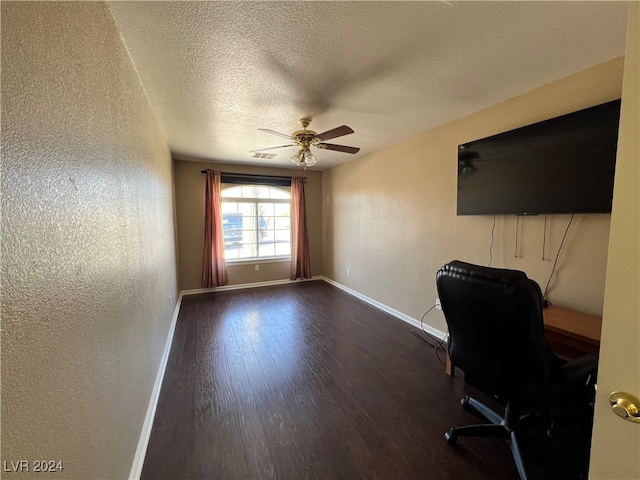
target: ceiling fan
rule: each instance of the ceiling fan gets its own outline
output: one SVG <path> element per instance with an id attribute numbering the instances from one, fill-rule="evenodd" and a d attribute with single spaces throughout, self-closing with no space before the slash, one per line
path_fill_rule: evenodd
<path id="1" fill-rule="evenodd" d="M 310 167 L 316 164 L 316 158 L 310 150 L 310 146 L 352 154 L 358 153 L 361 148 L 327 143 L 324 141 L 354 133 L 354 130 L 345 125 L 335 128 L 319 134 L 314 131 L 307 129 L 312 120 L 308 118 L 303 118 L 298 121 L 303 129 L 294 132 L 290 135 L 285 134 L 269 129 L 257 129 L 265 132 L 289 139 L 293 143 L 285 145 L 264 148 L 250 151 L 250 153 L 295 146 L 299 147 L 298 152 L 291 157 L 292 162 L 299 166 Z"/>

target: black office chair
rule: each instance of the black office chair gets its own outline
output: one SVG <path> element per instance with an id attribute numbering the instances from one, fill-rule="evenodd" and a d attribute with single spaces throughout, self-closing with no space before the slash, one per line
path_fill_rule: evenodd
<path id="1" fill-rule="evenodd" d="M 438 270 L 436 281 L 438 293 L 449 330 L 448 352 L 453 364 L 463 370 L 469 383 L 506 405 L 504 417 L 472 397 L 465 397 L 461 402 L 464 407 L 471 407 L 492 423 L 454 427 L 444 436 L 454 446 L 459 436 L 472 436 L 504 438 L 509 443 L 521 480 L 527 480 L 526 471 L 518 443 L 518 432 L 530 427 L 532 419 L 541 418 L 552 420 L 583 412 L 592 406 L 597 359 L 593 357 L 572 362 L 563 361 L 553 353 L 544 336 L 542 295 L 538 284 L 519 271 L 478 266 L 454 260 Z"/>

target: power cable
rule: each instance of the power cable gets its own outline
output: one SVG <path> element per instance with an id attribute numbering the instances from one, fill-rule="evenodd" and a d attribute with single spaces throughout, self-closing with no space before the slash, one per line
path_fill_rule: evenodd
<path id="1" fill-rule="evenodd" d="M 543 295 L 543 299 L 546 299 L 547 292 L 555 272 L 557 263 L 568 232 L 571 225 L 573 221 L 575 214 L 572 214 L 564 233 L 561 243 L 558 249 L 552 269 L 552 270 L 545 288 Z"/>

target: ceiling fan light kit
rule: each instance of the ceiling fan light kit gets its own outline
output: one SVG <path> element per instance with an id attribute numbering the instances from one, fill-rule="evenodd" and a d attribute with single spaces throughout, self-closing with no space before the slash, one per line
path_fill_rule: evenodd
<path id="1" fill-rule="evenodd" d="M 316 164 L 317 162 L 316 156 L 312 154 L 309 149 L 301 149 L 290 158 L 293 163 L 299 166 L 310 167 Z"/>
<path id="2" fill-rule="evenodd" d="M 295 146 L 299 146 L 299 151 L 290 158 L 292 162 L 299 166 L 310 167 L 317 163 L 317 159 L 310 149 L 311 146 L 318 148 L 332 150 L 352 154 L 357 153 L 360 149 L 356 147 L 326 143 L 323 141 L 354 133 L 354 131 L 349 127 L 345 125 L 332 129 L 320 134 L 306 128 L 312 123 L 310 118 L 303 118 L 299 120 L 302 130 L 298 130 L 289 135 L 284 134 L 270 129 L 257 129 L 259 130 L 286 138 L 292 141 L 292 144 L 264 148 L 250 151 L 252 153 L 267 150 Z"/>

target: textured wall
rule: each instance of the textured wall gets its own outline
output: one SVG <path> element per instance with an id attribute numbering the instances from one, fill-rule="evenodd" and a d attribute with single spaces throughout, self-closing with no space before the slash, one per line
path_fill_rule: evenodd
<path id="1" fill-rule="evenodd" d="M 210 167 L 224 172 L 290 176 L 295 175 L 307 176 L 307 183 L 305 188 L 312 275 L 323 275 L 322 238 L 322 172 L 309 170 L 279 169 L 177 160 L 175 160 L 176 209 L 179 252 L 180 290 L 201 289 L 201 274 L 204 228 L 204 193 L 205 177 L 200 171 Z M 281 262 L 267 263 L 260 264 L 260 271 L 255 271 L 254 263 L 228 265 L 229 285 L 286 279 L 290 277 L 290 260 Z"/>
<path id="2" fill-rule="evenodd" d="M 493 220 L 491 216 L 456 216 L 457 152 L 458 144 L 608 101 L 620 97 L 623 60 L 618 58 L 406 140 L 360 159 L 324 172 L 325 235 L 324 242 L 325 275 L 353 289 L 415 318 L 419 318 L 436 301 L 435 275 L 438 268 L 448 261 L 455 259 L 488 265 Z M 549 291 L 549 299 L 556 304 L 600 315 L 602 311 L 610 215 L 577 215 L 560 258 L 556 279 Z M 522 269 L 544 287 L 551 272 L 553 261 L 542 259 L 543 217 L 521 219 L 518 258 L 515 258 L 515 216 L 499 216 L 496 221 L 493 266 Z M 553 259 L 568 221 L 568 216 L 550 216 L 545 257 Z M 439 311 L 432 311 L 424 321 L 439 329 L 445 330 L 444 320 Z"/>
<path id="3" fill-rule="evenodd" d="M 2 461 L 62 460 L 65 468 L 56 478 L 124 478 L 128 477 L 174 308 L 177 291 L 174 230 L 171 157 L 106 4 L 95 2 L 2 2 Z"/>

